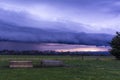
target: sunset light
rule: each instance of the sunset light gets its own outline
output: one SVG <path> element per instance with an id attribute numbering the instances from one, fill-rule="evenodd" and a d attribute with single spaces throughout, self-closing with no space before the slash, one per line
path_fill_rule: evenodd
<path id="1" fill-rule="evenodd" d="M 107 51 L 109 50 L 106 48 L 99 48 L 95 47 L 97 48 L 79 48 L 67 49 L 60 49 L 55 51 L 62 52 L 97 52 L 100 51 L 98 52 Z"/>

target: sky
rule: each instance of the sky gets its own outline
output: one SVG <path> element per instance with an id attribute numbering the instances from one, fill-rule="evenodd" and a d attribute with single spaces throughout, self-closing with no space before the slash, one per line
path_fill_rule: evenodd
<path id="1" fill-rule="evenodd" d="M 24 50 L 32 50 L 45 51 L 49 51 L 50 50 L 60 52 L 69 52 L 67 51 L 72 52 L 77 52 L 81 51 L 88 52 L 86 51 L 94 52 L 101 51 L 102 52 L 107 51 L 111 48 L 110 47 L 100 46 L 94 46 L 80 45 L 76 45 L 66 44 L 52 43 L 46 43 L 48 44 L 44 43 L 40 44 L 27 43 L 23 43 L 9 42 L 0 42 L 0 45 L 2 45 L 2 47 L 0 47 L 0 50 L 21 50 L 19 51 Z"/>
<path id="2" fill-rule="evenodd" d="M 0 21 L 4 21 L 5 22 L 15 24 L 24 27 L 28 27 L 44 29 L 50 29 L 61 30 L 77 32 L 99 33 L 115 34 L 114 33 L 119 30 L 120 30 L 120 0 L 0 0 Z"/>

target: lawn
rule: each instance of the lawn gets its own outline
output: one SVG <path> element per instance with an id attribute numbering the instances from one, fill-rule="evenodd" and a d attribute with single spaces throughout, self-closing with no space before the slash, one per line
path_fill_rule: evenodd
<path id="1" fill-rule="evenodd" d="M 98 57 L 100 58 L 92 57 L 85 57 L 83 61 L 82 58 L 78 56 L 70 57 L 72 56 L 0 56 L 0 80 L 120 80 L 120 61 L 114 60 L 113 57 Z M 9 60 L 32 60 L 35 66 L 38 65 L 40 60 L 42 60 L 43 59 L 52 59 L 63 60 L 67 66 L 63 67 L 49 67 L 45 68 L 41 67 L 37 67 L 26 69 L 11 69 L 8 67 L 9 63 Z"/>

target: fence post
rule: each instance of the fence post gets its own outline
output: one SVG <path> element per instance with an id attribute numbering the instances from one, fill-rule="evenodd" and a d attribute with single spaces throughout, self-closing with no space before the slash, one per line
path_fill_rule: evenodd
<path id="1" fill-rule="evenodd" d="M 82 60 L 84 60 L 84 55 L 82 55 Z"/>

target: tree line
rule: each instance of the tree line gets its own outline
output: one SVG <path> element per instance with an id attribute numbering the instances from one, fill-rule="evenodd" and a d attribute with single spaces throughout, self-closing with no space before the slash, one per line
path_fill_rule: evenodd
<path id="1" fill-rule="evenodd" d="M 0 55 L 68 55 L 75 56 L 73 55 L 86 56 L 109 56 L 110 55 L 109 52 L 63 52 L 49 51 L 39 51 L 35 50 L 27 51 L 21 51 L 7 50 L 2 50 L 1 52 L 0 50 Z"/>

